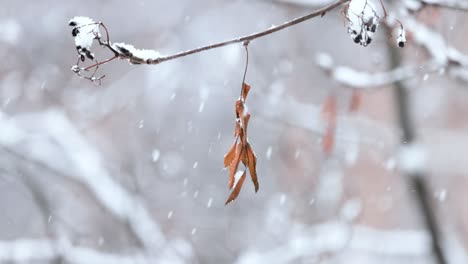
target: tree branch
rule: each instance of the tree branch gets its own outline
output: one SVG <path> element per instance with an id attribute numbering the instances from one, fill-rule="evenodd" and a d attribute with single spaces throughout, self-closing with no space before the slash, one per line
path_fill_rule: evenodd
<path id="1" fill-rule="evenodd" d="M 327 6 L 317 10 L 311 13 L 287 22 L 279 26 L 272 27 L 266 30 L 248 35 L 217 43 L 197 48 L 190 50 L 167 56 L 163 56 L 153 60 L 149 60 L 145 63 L 150 64 L 158 64 L 162 62 L 178 58 L 205 51 L 237 43 L 245 42 L 249 42 L 255 39 L 260 38 L 287 28 L 311 19 L 318 16 L 324 16 L 328 12 L 341 5 L 346 3 L 351 0 L 339 0 Z"/>
<path id="2" fill-rule="evenodd" d="M 440 233 L 441 231 L 436 220 L 435 212 L 431 206 L 431 196 L 428 189 L 427 180 L 422 168 L 415 168 L 417 169 L 403 171 L 403 172 L 407 178 L 409 186 L 414 192 L 415 198 L 422 214 L 424 223 L 429 233 L 432 244 L 432 250 L 437 264 L 446 264 L 447 261 L 443 251 Z M 398 81 L 394 83 L 395 89 L 395 99 L 397 107 L 397 113 L 400 127 L 402 131 L 402 136 L 401 141 L 403 146 L 411 148 L 416 140 L 416 133 L 410 113 L 410 106 L 408 89 L 402 82 Z M 388 46 L 390 55 L 391 68 L 398 67 L 401 63 L 401 58 L 392 46 Z"/>
<path id="3" fill-rule="evenodd" d="M 421 3 L 424 5 L 428 5 L 445 8 L 462 11 L 466 12 L 467 10 L 468 12 L 468 2 L 453 0 L 421 0 Z"/>

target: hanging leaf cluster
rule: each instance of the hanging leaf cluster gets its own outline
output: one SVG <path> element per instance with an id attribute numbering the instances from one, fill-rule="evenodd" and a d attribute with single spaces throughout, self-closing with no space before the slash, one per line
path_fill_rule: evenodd
<path id="1" fill-rule="evenodd" d="M 247 106 L 245 102 L 250 88 L 249 84 L 243 83 L 242 94 L 240 98 L 236 101 L 235 106 L 236 119 L 234 136 L 235 138 L 234 142 L 230 149 L 224 158 L 224 164 L 225 168 L 229 168 L 229 174 L 228 187 L 233 190 L 226 202 L 227 204 L 236 199 L 239 194 L 246 176 L 247 170 L 248 169 L 255 188 L 255 192 L 258 192 L 259 186 L 256 169 L 257 158 L 247 137 L 247 130 L 250 117 Z M 238 171 L 240 162 L 242 162 L 245 167 L 244 171 Z"/>

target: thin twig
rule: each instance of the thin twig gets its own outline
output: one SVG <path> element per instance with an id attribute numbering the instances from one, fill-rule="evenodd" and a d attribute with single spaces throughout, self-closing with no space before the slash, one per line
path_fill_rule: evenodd
<path id="1" fill-rule="evenodd" d="M 346 3 L 351 0 L 339 0 L 327 6 L 317 10 L 311 13 L 287 22 L 279 26 L 272 27 L 269 29 L 259 32 L 244 36 L 221 42 L 205 46 L 182 52 L 171 55 L 160 57 L 156 59 L 147 61 L 147 64 L 158 64 L 163 62 L 205 51 L 237 43 L 248 41 L 249 42 L 255 39 L 260 38 L 292 26 L 311 19 L 318 16 L 324 16 L 328 12 L 339 6 Z"/>
<path id="2" fill-rule="evenodd" d="M 243 43 L 244 49 L 245 47 L 246 55 L 246 61 L 244 73 L 242 82 L 241 87 L 241 91 L 240 96 L 241 100 L 245 100 L 245 98 L 243 98 L 244 90 L 244 85 L 248 68 L 249 61 L 249 57 L 248 46 L 249 42 L 247 41 Z"/>
<path id="3" fill-rule="evenodd" d="M 111 43 L 107 27 L 101 22 L 96 22 L 89 24 L 78 26 L 81 27 L 92 25 L 96 25 L 105 31 L 106 40 L 102 41 L 99 33 L 95 34 L 94 38 L 99 42 L 99 45 L 106 48 L 112 52 L 114 56 L 101 62 L 97 62 L 84 68 L 79 67 L 80 60 L 84 61 L 85 56 L 79 52 L 79 56 L 77 64 L 72 67 L 72 71 L 82 78 L 84 78 L 100 84 L 100 81 L 104 76 L 98 78 L 94 77 L 96 72 L 95 72 L 90 76 L 83 75 L 81 71 L 87 71 L 92 68 L 97 69 L 100 65 L 105 64 L 115 59 L 124 59 L 133 64 L 156 64 L 198 53 L 204 51 L 242 42 L 246 48 L 250 41 L 260 38 L 295 25 L 313 18 L 319 16 L 323 17 L 326 13 L 339 6 L 352 1 L 350 0 L 339 0 L 334 3 L 303 16 L 284 23 L 279 26 L 274 26 L 266 30 L 251 34 L 197 48 L 166 56 L 141 57 L 131 51 L 127 50 L 126 44 Z M 243 92 L 243 87 L 240 91 Z M 85 55 L 89 58 L 88 54 Z"/>

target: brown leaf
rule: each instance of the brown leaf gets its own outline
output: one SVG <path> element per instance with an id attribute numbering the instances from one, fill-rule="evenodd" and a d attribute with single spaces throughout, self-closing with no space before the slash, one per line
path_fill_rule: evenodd
<path id="1" fill-rule="evenodd" d="M 243 115 L 244 108 L 244 104 L 241 100 L 237 100 L 235 104 L 235 109 L 236 117 L 239 118 Z"/>
<path id="2" fill-rule="evenodd" d="M 232 201 L 238 196 L 246 175 L 247 167 L 249 171 L 255 188 L 255 192 L 257 192 L 259 188 L 258 180 L 256 170 L 256 165 L 257 159 L 253 150 L 247 139 L 247 129 L 250 118 L 250 113 L 247 112 L 247 107 L 245 103 L 245 100 L 250 90 L 250 86 L 244 82 L 241 98 L 237 100 L 235 104 L 236 122 L 235 130 L 234 134 L 235 138 L 235 142 L 227 153 L 224 158 L 224 163 L 225 167 L 229 167 L 229 174 L 228 185 L 229 189 L 234 188 L 226 203 L 227 204 Z M 237 184 L 235 184 L 235 176 L 238 171 L 239 165 L 241 161 L 245 165 L 246 169 L 243 173 Z"/>
<path id="3" fill-rule="evenodd" d="M 237 138 L 231 147 L 228 152 L 224 157 L 224 167 L 226 167 L 230 166 L 230 165 L 234 159 L 235 155 L 235 147 L 237 143 Z"/>
<path id="4" fill-rule="evenodd" d="M 245 170 L 235 186 L 234 190 L 231 193 L 225 204 L 226 205 L 232 201 L 236 199 L 239 194 L 246 176 L 246 172 Z"/>
<path id="5" fill-rule="evenodd" d="M 240 135 L 241 129 L 240 125 L 240 121 L 236 120 L 235 130 L 234 135 L 236 139 L 237 142 L 237 139 Z"/>
<path id="6" fill-rule="evenodd" d="M 245 101 L 247 96 L 249 92 L 251 87 L 246 83 L 244 81 L 243 85 L 243 89 L 242 98 L 245 103 Z"/>
<path id="7" fill-rule="evenodd" d="M 256 161 L 257 159 L 250 144 L 248 143 L 247 142 L 246 151 L 246 155 L 248 159 L 248 165 L 250 176 L 251 174 L 252 181 L 255 187 L 255 192 L 257 192 L 259 188 L 259 186 L 256 169 Z"/>
<path id="8" fill-rule="evenodd" d="M 250 114 L 248 113 L 244 113 L 246 114 L 243 114 L 242 118 L 241 118 L 243 134 L 241 138 L 241 140 L 245 146 L 247 142 L 247 131 L 248 125 L 250 118 Z"/>
<path id="9" fill-rule="evenodd" d="M 230 170 L 228 184 L 228 188 L 231 189 L 233 188 L 235 178 L 235 174 L 237 171 L 240 161 L 241 161 L 243 149 L 244 149 L 240 143 L 236 143 L 235 157 L 231 164 L 230 165 Z"/>

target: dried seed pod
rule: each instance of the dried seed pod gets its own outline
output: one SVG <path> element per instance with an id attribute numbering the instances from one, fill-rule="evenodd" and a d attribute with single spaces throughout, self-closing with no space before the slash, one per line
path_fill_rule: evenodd
<path id="1" fill-rule="evenodd" d="M 406 40 L 406 36 L 405 31 L 402 24 L 400 22 L 400 28 L 399 26 L 398 30 L 397 45 L 402 48 L 405 46 Z"/>

